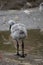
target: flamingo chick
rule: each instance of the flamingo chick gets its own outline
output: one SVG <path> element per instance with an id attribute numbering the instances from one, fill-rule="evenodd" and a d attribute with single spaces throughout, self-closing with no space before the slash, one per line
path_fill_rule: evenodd
<path id="1" fill-rule="evenodd" d="M 10 27 L 9 28 L 10 32 L 11 30 L 11 36 L 15 41 L 16 39 L 17 45 L 17 55 L 19 56 L 20 55 L 19 52 L 19 45 L 18 40 L 21 40 L 22 42 L 22 57 L 24 57 L 24 39 L 26 38 L 27 34 L 27 29 L 26 29 L 24 24 L 18 23 L 14 22 L 16 21 L 10 20 L 8 22 Z"/>

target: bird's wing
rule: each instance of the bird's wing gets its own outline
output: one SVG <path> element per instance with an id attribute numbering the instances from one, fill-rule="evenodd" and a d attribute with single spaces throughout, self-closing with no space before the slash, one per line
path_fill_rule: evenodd
<path id="1" fill-rule="evenodd" d="M 16 24 L 12 26 L 11 29 L 11 33 L 13 33 L 18 30 L 19 30 L 18 25 L 19 24 Z"/>
<path id="2" fill-rule="evenodd" d="M 27 37 L 27 30 L 25 25 L 20 23 L 19 24 L 19 31 L 21 31 L 22 30 L 25 34 Z"/>
<path id="3" fill-rule="evenodd" d="M 15 33 L 15 31 L 21 32 L 20 31 L 22 30 L 25 34 L 27 37 L 27 32 L 26 28 L 24 24 L 18 23 L 20 24 L 16 24 L 11 27 L 11 33 Z"/>
<path id="4" fill-rule="evenodd" d="M 25 25 L 20 23 L 17 25 L 24 27 L 25 27 Z"/>

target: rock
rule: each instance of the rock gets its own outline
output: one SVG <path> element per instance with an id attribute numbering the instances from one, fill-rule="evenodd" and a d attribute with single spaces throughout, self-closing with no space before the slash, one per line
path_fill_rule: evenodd
<path id="1" fill-rule="evenodd" d="M 23 8 L 31 8 L 32 6 L 32 4 L 28 2 L 27 1 Z"/>

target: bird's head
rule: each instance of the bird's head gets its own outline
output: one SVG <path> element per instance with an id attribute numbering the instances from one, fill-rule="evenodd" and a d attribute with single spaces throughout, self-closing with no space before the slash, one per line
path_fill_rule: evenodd
<path id="1" fill-rule="evenodd" d="M 9 20 L 8 22 L 9 26 L 9 30 L 10 30 L 12 25 L 16 24 L 17 23 L 13 20 Z"/>

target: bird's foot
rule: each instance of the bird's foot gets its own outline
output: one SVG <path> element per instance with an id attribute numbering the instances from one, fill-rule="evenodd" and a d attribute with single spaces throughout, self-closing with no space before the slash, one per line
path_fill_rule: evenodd
<path id="1" fill-rule="evenodd" d="M 20 56 L 19 52 L 18 54 L 17 52 L 17 56 Z"/>
<path id="2" fill-rule="evenodd" d="M 26 57 L 24 56 L 26 55 L 21 55 L 22 58 Z"/>
<path id="3" fill-rule="evenodd" d="M 23 58 L 26 57 L 27 54 L 24 54 L 20 56 Z"/>

